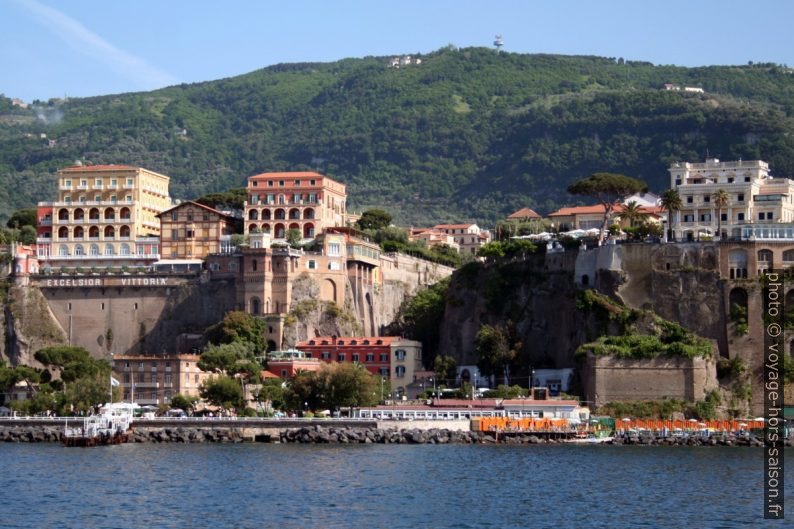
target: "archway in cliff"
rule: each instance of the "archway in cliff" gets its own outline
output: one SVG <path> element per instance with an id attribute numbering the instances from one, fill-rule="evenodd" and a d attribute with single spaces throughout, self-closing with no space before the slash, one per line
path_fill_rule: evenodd
<path id="1" fill-rule="evenodd" d="M 272 340 L 268 340 L 267 343 L 267 348 L 268 352 L 274 351 L 277 349 L 276 342 Z"/>
<path id="2" fill-rule="evenodd" d="M 322 284 L 321 291 L 322 299 L 330 301 L 337 302 L 337 288 L 336 284 L 333 280 L 329 279 L 325 279 Z"/>
<path id="3" fill-rule="evenodd" d="M 737 334 L 745 334 L 747 330 L 748 320 L 748 295 L 745 289 L 736 287 L 729 292 L 729 319 L 736 327 Z"/>
<path id="4" fill-rule="evenodd" d="M 370 336 L 371 335 L 374 337 L 375 333 L 374 310 L 371 295 L 368 291 L 365 296 L 365 307 L 367 318 L 368 327 Z"/>

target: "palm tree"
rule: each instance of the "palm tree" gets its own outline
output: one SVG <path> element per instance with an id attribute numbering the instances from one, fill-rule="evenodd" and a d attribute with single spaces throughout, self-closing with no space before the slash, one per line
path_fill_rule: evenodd
<path id="1" fill-rule="evenodd" d="M 728 192 L 723 189 L 718 189 L 713 196 L 713 202 L 716 209 L 718 226 L 717 233 L 721 239 L 721 213 L 722 209 L 726 208 L 730 202 L 730 196 Z"/>
<path id="2" fill-rule="evenodd" d="M 631 201 L 623 206 L 622 210 L 617 217 L 622 221 L 625 221 L 629 223 L 629 227 L 633 227 L 635 223 L 644 220 L 647 216 L 647 214 L 642 212 L 642 206 L 635 201 Z"/>
<path id="3" fill-rule="evenodd" d="M 673 233 L 673 213 L 680 210 L 683 206 L 683 204 L 679 193 L 677 189 L 672 189 L 672 188 L 665 191 L 662 195 L 660 204 L 668 213 L 668 238 L 673 238 L 669 236 Z"/>

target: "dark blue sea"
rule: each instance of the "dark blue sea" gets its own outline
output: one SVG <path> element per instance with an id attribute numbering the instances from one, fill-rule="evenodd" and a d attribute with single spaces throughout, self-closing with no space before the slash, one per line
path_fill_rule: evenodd
<path id="1" fill-rule="evenodd" d="M 762 451 L 753 448 L 695 447 L 396 445 L 329 446 L 307 445 L 220 445 L 135 444 L 85 449 L 61 447 L 55 444 L 0 444 L 0 527 L 5 528 L 567 528 L 696 528 L 794 527 L 794 451 L 788 449 L 786 503 L 790 513 L 787 521 L 762 520 Z"/>

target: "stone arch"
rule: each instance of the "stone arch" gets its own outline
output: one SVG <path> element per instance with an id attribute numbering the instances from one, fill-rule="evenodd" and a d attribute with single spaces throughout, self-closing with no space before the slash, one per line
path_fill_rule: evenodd
<path id="1" fill-rule="evenodd" d="M 80 226 L 78 226 L 74 228 L 73 237 L 76 239 L 83 239 L 85 235 L 84 228 Z"/>
<path id="2" fill-rule="evenodd" d="M 92 239 L 98 239 L 100 234 L 99 227 L 95 226 L 91 226 L 89 229 L 89 238 Z"/>
<path id="3" fill-rule="evenodd" d="M 65 226 L 61 226 L 58 230 L 58 238 L 61 239 L 68 239 L 69 235 L 69 231 L 67 227 Z"/>
<path id="4" fill-rule="evenodd" d="M 771 264 L 773 260 L 773 252 L 768 249 L 762 249 L 758 251 L 758 256 L 757 258 L 759 262 L 767 262 Z"/>
<path id="5" fill-rule="evenodd" d="M 280 208 L 275 210 L 274 214 L 274 218 L 277 220 L 283 220 L 286 218 L 286 214 L 284 209 Z"/>
<path id="6" fill-rule="evenodd" d="M 74 210 L 74 220 L 82 222 L 84 220 L 85 214 L 84 210 L 82 208 L 78 208 Z"/>
<path id="7" fill-rule="evenodd" d="M 115 228 L 112 226 L 106 226 L 104 229 L 104 237 L 107 238 L 114 238 L 115 236 Z"/>
<path id="8" fill-rule="evenodd" d="M 253 232 L 257 230 L 258 228 L 257 224 L 253 223 L 251 223 L 248 228 L 249 232 Z"/>
<path id="9" fill-rule="evenodd" d="M 270 351 L 274 351 L 277 349 L 276 342 L 273 340 L 268 340 L 267 342 L 267 346 L 269 353 Z"/>
<path id="10" fill-rule="evenodd" d="M 794 261 L 794 249 L 788 249 L 790 250 L 785 250 L 782 255 L 782 257 L 783 261 L 790 262 Z"/>
<path id="11" fill-rule="evenodd" d="M 314 209 L 312 208 L 308 208 L 304 210 L 303 218 L 306 219 L 314 219 Z"/>
<path id="12" fill-rule="evenodd" d="M 291 223 L 289 226 L 289 230 L 293 230 L 294 229 L 300 231 L 300 225 L 297 223 Z"/>
<path id="13" fill-rule="evenodd" d="M 271 229 L 270 225 L 271 224 L 265 223 L 260 228 L 263 233 L 270 233 Z"/>
<path id="14" fill-rule="evenodd" d="M 314 225 L 311 223 L 306 223 L 303 228 L 303 237 L 306 238 L 313 238 L 315 233 L 314 230 Z"/>
<path id="15" fill-rule="evenodd" d="M 61 221 L 68 221 L 69 219 L 69 213 L 68 209 L 64 208 L 60 208 L 58 212 L 58 220 Z"/>
<path id="16" fill-rule="evenodd" d="M 289 219 L 293 220 L 302 218 L 301 217 L 300 212 L 300 210 L 296 208 L 293 208 L 289 210 Z"/>
<path id="17" fill-rule="evenodd" d="M 258 211 L 254 209 L 253 209 L 249 211 L 249 216 L 248 220 L 258 220 L 259 218 Z"/>
<path id="18" fill-rule="evenodd" d="M 264 220 L 271 220 L 272 217 L 271 212 L 269 209 L 264 209 L 263 211 L 262 209 L 261 219 Z"/>
<path id="19" fill-rule="evenodd" d="M 326 278 L 322 283 L 321 292 L 322 299 L 329 300 L 336 302 L 337 300 L 337 286 L 335 282 L 331 279 Z"/>
<path id="20" fill-rule="evenodd" d="M 109 208 L 104 209 L 104 220 L 115 220 L 115 212 L 114 208 Z"/>
<path id="21" fill-rule="evenodd" d="M 120 219 L 123 220 L 131 220 L 131 212 L 130 208 L 125 207 L 121 209 L 120 214 Z"/>
<path id="22" fill-rule="evenodd" d="M 124 225 L 120 227 L 120 236 L 123 237 L 130 237 L 131 233 L 130 227 L 126 225 Z"/>
<path id="23" fill-rule="evenodd" d="M 91 208 L 89 211 L 89 220 L 92 221 L 98 221 L 100 218 L 100 213 L 98 208 Z"/>
<path id="24" fill-rule="evenodd" d="M 284 224 L 280 223 L 276 223 L 274 229 L 274 237 L 278 239 L 283 239 L 285 236 L 285 228 Z"/>

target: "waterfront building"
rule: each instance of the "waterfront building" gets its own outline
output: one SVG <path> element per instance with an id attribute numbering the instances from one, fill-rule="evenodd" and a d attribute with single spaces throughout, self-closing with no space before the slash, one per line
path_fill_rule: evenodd
<path id="1" fill-rule="evenodd" d="M 294 229 L 299 231 L 303 239 L 312 239 L 326 228 L 336 226 L 344 226 L 346 217 L 346 186 L 324 175 L 314 172 L 275 172 L 248 176 L 247 197 L 244 208 L 244 233 L 269 232 L 274 240 L 284 240 L 288 231 Z"/>
<path id="2" fill-rule="evenodd" d="M 308 357 L 327 362 L 353 362 L 362 364 L 370 373 L 389 378 L 393 391 L 401 395 L 406 394 L 406 386 L 414 381 L 415 373 L 421 370 L 421 356 L 422 346 L 421 342 L 394 336 L 370 337 L 318 337 L 297 343 L 297 349 L 306 353 Z"/>
<path id="3" fill-rule="evenodd" d="M 721 162 L 717 159 L 709 159 L 702 163 L 679 162 L 669 167 L 671 187 L 678 190 L 683 206 L 675 215 L 673 226 L 676 239 L 693 240 L 705 235 L 737 239 L 756 237 L 756 231 L 759 236 L 770 238 L 789 238 L 794 219 L 794 181 L 787 178 L 773 178 L 769 173 L 769 165 L 761 160 Z M 720 190 L 726 191 L 729 197 L 728 204 L 718 211 L 714 202 L 714 195 Z M 721 233 L 717 234 L 718 214 L 721 222 Z M 762 229 L 755 230 L 756 225 Z"/>
<path id="4" fill-rule="evenodd" d="M 487 230 L 482 229 L 474 223 L 465 223 L 463 224 L 439 224 L 434 226 L 433 229 L 447 234 L 453 236 L 454 240 L 460 247 L 460 252 L 475 255 L 480 246 L 492 241 L 491 233 Z"/>
<path id="5" fill-rule="evenodd" d="M 204 259 L 208 255 L 214 253 L 228 253 L 232 251 L 231 236 L 234 232 L 234 217 L 210 207 L 193 201 L 186 201 L 158 214 L 161 227 L 161 255 L 163 259 Z"/>
<path id="6" fill-rule="evenodd" d="M 42 267 L 66 266 L 71 267 L 138 266 L 151 264 L 159 259 L 160 222 L 157 215 L 171 206 L 168 191 L 169 177 L 142 168 L 123 165 L 69 166 L 58 171 L 58 196 L 55 202 L 39 202 L 37 209 L 37 255 Z"/>
<path id="7" fill-rule="evenodd" d="M 195 353 L 149 354 L 133 354 L 115 355 L 112 359 L 113 376 L 118 380 L 123 391 L 123 400 L 135 402 L 141 405 L 153 405 L 168 404 L 175 394 L 198 397 L 201 384 L 213 374 L 198 369 L 199 354 Z"/>

